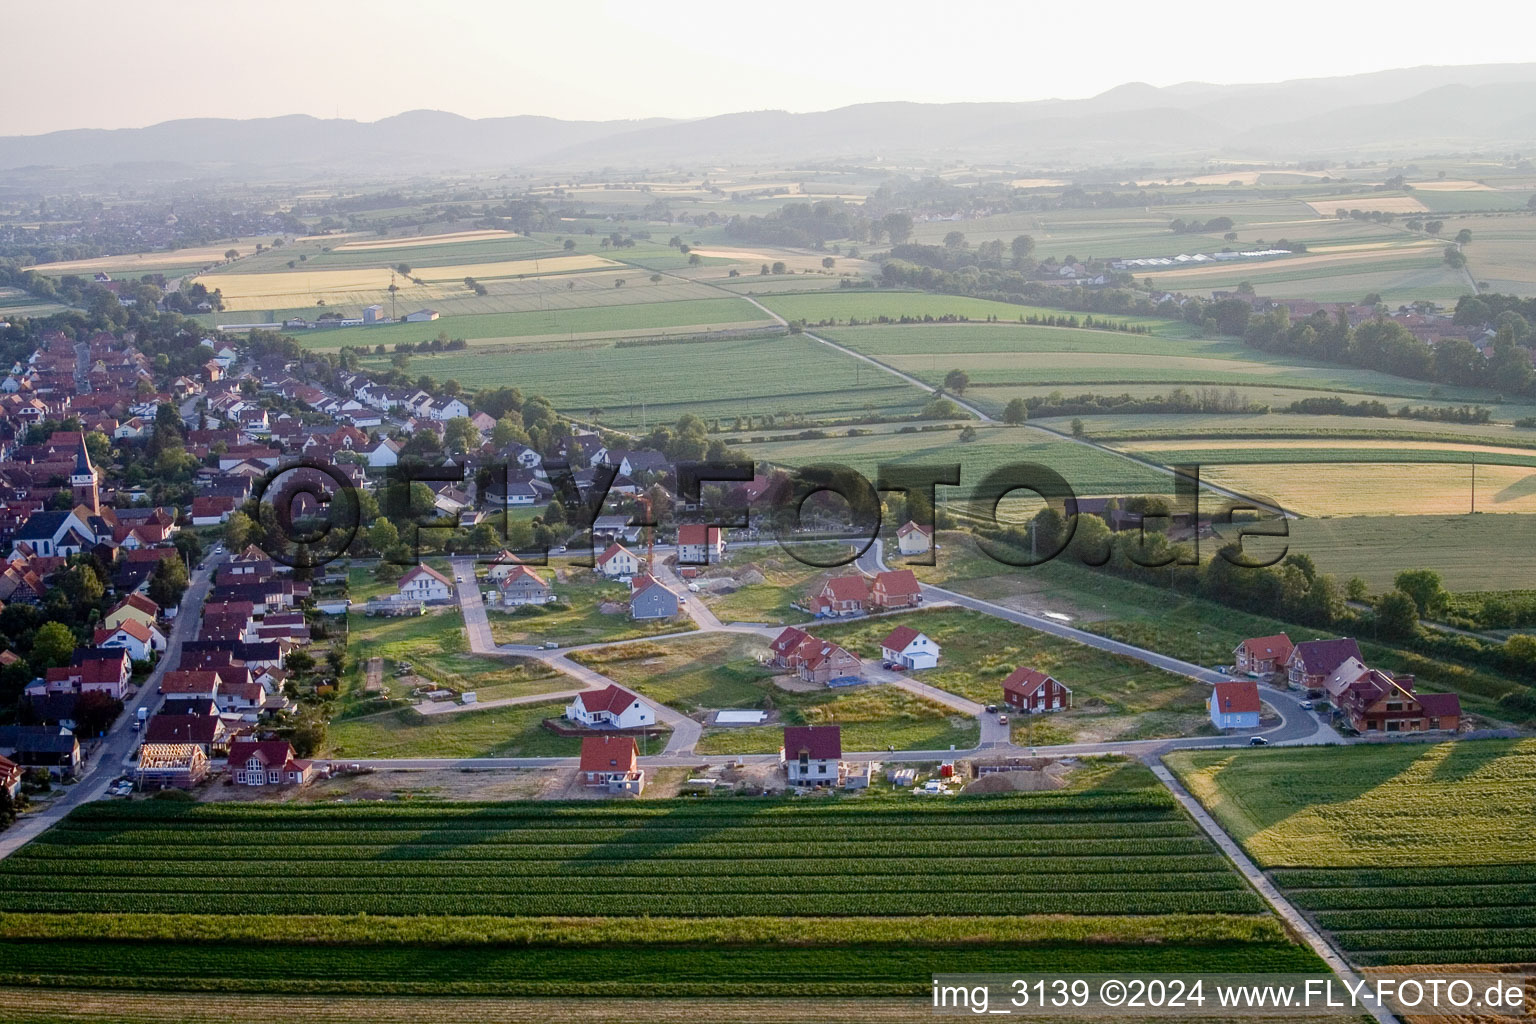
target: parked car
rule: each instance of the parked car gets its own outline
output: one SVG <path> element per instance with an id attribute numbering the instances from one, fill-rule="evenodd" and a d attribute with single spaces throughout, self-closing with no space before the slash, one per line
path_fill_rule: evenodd
<path id="1" fill-rule="evenodd" d="M 1008 724 L 1009 719 L 1007 714 L 1000 714 L 998 718 L 999 724 Z"/>
<path id="2" fill-rule="evenodd" d="M 996 713 L 998 709 L 996 704 L 989 704 L 985 706 L 986 713 Z"/>
<path id="3" fill-rule="evenodd" d="M 1300 702 L 1300 707 L 1304 710 L 1314 710 L 1314 703 L 1310 700 Z"/>
<path id="4" fill-rule="evenodd" d="M 552 641 L 546 641 L 543 645 L 544 649 L 552 650 L 560 648 L 558 642 Z"/>
<path id="5" fill-rule="evenodd" d="M 1269 745 L 1269 741 L 1265 738 L 1261 736 L 1252 736 L 1249 741 L 1249 745 L 1254 747 L 1265 746 Z"/>

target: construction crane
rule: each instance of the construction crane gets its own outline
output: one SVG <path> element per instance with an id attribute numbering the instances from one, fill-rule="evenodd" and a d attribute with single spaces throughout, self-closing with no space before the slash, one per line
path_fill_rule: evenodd
<path id="1" fill-rule="evenodd" d="M 653 506 L 649 496 L 641 494 L 636 497 L 636 502 L 644 511 L 647 525 L 646 562 L 646 571 L 647 575 L 653 575 L 654 549 L 654 536 L 655 530 L 653 518 Z"/>

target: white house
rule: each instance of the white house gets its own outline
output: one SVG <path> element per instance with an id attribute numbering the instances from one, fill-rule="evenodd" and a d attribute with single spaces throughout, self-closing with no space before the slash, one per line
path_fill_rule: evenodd
<path id="1" fill-rule="evenodd" d="M 906 555 L 920 554 L 929 551 L 932 545 L 932 528 L 921 526 L 910 520 L 897 529 L 897 546 L 901 554 Z"/>
<path id="2" fill-rule="evenodd" d="M 153 652 L 163 652 L 167 646 L 167 639 L 157 626 L 145 624 L 137 620 L 126 619 L 115 628 L 95 630 L 94 646 L 106 648 L 121 648 L 127 651 L 133 661 L 147 661 Z"/>
<path id="3" fill-rule="evenodd" d="M 373 448 L 366 453 L 367 465 L 371 468 L 388 468 L 397 465 L 400 449 L 400 445 L 390 439 L 383 439 Z"/>
<path id="4" fill-rule="evenodd" d="M 1259 727 L 1261 702 L 1256 682 L 1249 680 L 1215 683 L 1207 706 L 1213 725 L 1219 729 L 1250 729 Z"/>
<path id="5" fill-rule="evenodd" d="M 434 402 L 430 414 L 434 420 L 443 421 L 461 417 L 468 417 L 470 410 L 466 403 L 457 398 L 449 398 L 439 402 Z"/>
<path id="6" fill-rule="evenodd" d="M 451 599 L 453 591 L 452 584 L 447 578 L 430 567 L 420 564 L 403 575 L 398 584 L 399 595 L 405 599 L 426 602 L 445 602 Z"/>
<path id="7" fill-rule="evenodd" d="M 790 783 L 797 785 L 840 785 L 842 772 L 840 727 L 835 725 L 821 726 L 793 726 L 785 728 L 784 744 L 780 751 L 780 757 Z"/>
<path id="8" fill-rule="evenodd" d="M 941 650 L 940 646 L 922 633 L 908 626 L 898 626 L 882 642 L 882 659 L 902 666 L 908 669 L 918 670 L 936 667 Z"/>
<path id="9" fill-rule="evenodd" d="M 613 684 L 601 690 L 587 691 L 577 695 L 566 709 L 565 716 L 568 720 L 590 728 L 630 729 L 653 725 L 657 722 L 654 709 L 635 694 Z"/>
<path id="10" fill-rule="evenodd" d="M 723 530 L 717 527 L 700 524 L 682 524 L 677 527 L 677 548 L 679 565 L 703 565 L 718 562 L 724 554 L 726 548 Z"/>
<path id="11" fill-rule="evenodd" d="M 614 542 L 595 561 L 595 571 L 609 578 L 631 577 L 638 573 L 642 564 L 638 556 L 621 545 Z"/>

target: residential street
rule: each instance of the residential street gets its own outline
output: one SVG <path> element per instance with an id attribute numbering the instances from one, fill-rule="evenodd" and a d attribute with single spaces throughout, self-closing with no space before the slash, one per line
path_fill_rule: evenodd
<path id="1" fill-rule="evenodd" d="M 158 701 L 158 686 L 165 672 L 179 661 L 181 645 L 195 634 L 202 606 L 217 565 L 227 556 L 222 552 L 217 556 L 209 555 L 205 560 L 206 569 L 194 571 L 177 617 L 167 638 L 168 648 L 134 696 L 126 701 L 124 710 L 105 737 L 97 740 L 82 778 L 39 810 L 22 816 L 9 828 L 0 833 L 0 858 L 7 856 L 58 821 L 76 806 L 102 797 L 112 781 L 127 770 L 126 760 L 137 745 L 139 734 L 132 727 L 139 707 L 153 707 Z"/>

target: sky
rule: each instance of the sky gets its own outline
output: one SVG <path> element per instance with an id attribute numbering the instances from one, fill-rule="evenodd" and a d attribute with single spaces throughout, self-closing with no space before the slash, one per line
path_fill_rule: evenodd
<path id="1" fill-rule="evenodd" d="M 1438 18 L 1431 33 L 1415 16 L 1383 16 L 1377 4 L 1292 0 L 1283 5 L 1165 6 L 1101 0 L 1088 4 L 941 2 L 667 3 L 645 0 L 532 3 L 527 0 L 457 0 L 443 4 L 397 0 L 139 0 L 78 0 L 67 5 L 14 4 L 3 19 L 8 45 L 0 75 L 14 99 L 0 111 L 0 136 L 67 129 L 136 127 L 186 117 L 250 118 L 297 113 L 370 121 L 412 109 L 440 109 L 472 117 L 538 114 L 568 119 L 687 118 L 745 110 L 821 110 L 868 101 L 1005 101 L 1088 97 L 1127 82 L 1266 82 L 1416 66 L 1515 62 L 1536 59 L 1528 33 L 1490 31 L 1490 26 L 1525 24 L 1528 1 L 1484 0 L 1476 18 Z"/>

